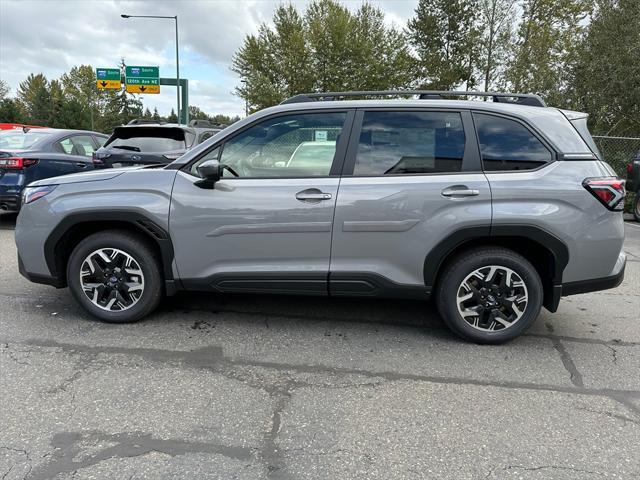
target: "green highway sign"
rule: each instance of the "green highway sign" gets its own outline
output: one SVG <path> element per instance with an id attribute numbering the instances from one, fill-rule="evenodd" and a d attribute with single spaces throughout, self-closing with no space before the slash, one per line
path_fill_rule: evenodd
<path id="1" fill-rule="evenodd" d="M 96 68 L 96 76 L 97 80 L 115 80 L 120 81 L 121 75 L 120 70 L 116 68 Z"/>
<path id="2" fill-rule="evenodd" d="M 136 78 L 126 77 L 126 84 L 129 85 L 159 85 L 159 79 L 157 78 Z"/>
<path id="3" fill-rule="evenodd" d="M 126 66 L 126 77 L 129 78 L 159 78 L 159 67 L 139 66 Z"/>
<path id="4" fill-rule="evenodd" d="M 126 66 L 125 90 L 130 93 L 139 93 L 156 94 L 160 93 L 159 72 L 159 67 L 139 66 Z"/>
<path id="5" fill-rule="evenodd" d="M 101 90 L 110 89 L 121 89 L 121 74 L 119 69 L 115 68 L 96 68 L 96 87 Z"/>

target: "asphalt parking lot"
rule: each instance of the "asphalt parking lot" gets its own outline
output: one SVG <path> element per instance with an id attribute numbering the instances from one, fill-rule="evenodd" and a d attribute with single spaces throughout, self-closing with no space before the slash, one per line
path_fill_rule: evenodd
<path id="1" fill-rule="evenodd" d="M 479 346 L 460 341 L 446 330 L 430 305 L 418 302 L 252 296 L 180 295 L 166 301 L 160 311 L 142 323 L 117 326 L 94 322 L 75 305 L 68 291 L 29 283 L 18 274 L 13 234 L 14 215 L 0 216 L 0 479 L 269 479 L 566 479 L 640 479 L 640 224 L 626 224 L 628 261 L 625 283 L 615 290 L 565 298 L 557 314 L 544 312 L 528 334 L 504 346 Z"/>

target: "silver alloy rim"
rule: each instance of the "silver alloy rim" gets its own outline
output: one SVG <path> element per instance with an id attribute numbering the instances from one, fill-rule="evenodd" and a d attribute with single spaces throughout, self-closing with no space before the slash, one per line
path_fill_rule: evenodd
<path id="1" fill-rule="evenodd" d="M 458 311 L 464 320 L 473 328 L 483 331 L 497 331 L 512 327 L 523 316 L 528 304 L 528 291 L 525 283 L 515 271 L 504 266 L 490 265 L 475 270 L 464 279 L 457 290 L 457 305 Z"/>
<path id="2" fill-rule="evenodd" d="M 144 290 L 144 275 L 138 262 L 129 254 L 121 250 L 113 248 L 103 248 L 93 252 L 86 257 L 81 266 L 80 273 L 80 282 L 84 293 L 91 302 L 98 308 L 109 311 L 125 311 L 134 306 L 142 297 Z"/>

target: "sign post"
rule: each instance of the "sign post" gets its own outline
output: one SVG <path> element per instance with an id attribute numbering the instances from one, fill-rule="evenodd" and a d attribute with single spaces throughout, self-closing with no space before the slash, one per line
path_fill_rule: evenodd
<path id="1" fill-rule="evenodd" d="M 97 88 L 101 90 L 112 89 L 121 89 L 121 74 L 119 69 L 115 68 L 96 68 L 96 84 Z"/>
<path id="2" fill-rule="evenodd" d="M 159 67 L 137 66 L 126 66 L 125 79 L 125 88 L 127 92 L 132 93 L 159 94 L 160 90 Z"/>

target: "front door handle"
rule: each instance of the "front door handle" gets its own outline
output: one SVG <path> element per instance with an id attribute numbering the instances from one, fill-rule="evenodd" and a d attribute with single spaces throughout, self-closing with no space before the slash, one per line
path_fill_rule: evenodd
<path id="1" fill-rule="evenodd" d="M 86 168 L 87 166 L 87 164 L 85 163 L 80 162 L 76 163 L 76 166 L 80 168 Z"/>
<path id="2" fill-rule="evenodd" d="M 316 203 L 324 200 L 328 200 L 332 198 L 332 194 L 323 192 L 316 188 L 311 188 L 299 192 L 295 194 L 296 199 L 300 201 L 307 202 Z"/>
<path id="3" fill-rule="evenodd" d="M 457 185 L 455 186 L 449 187 L 442 190 L 441 194 L 446 197 L 462 197 L 479 196 L 479 190 L 471 189 L 463 185 Z"/>

